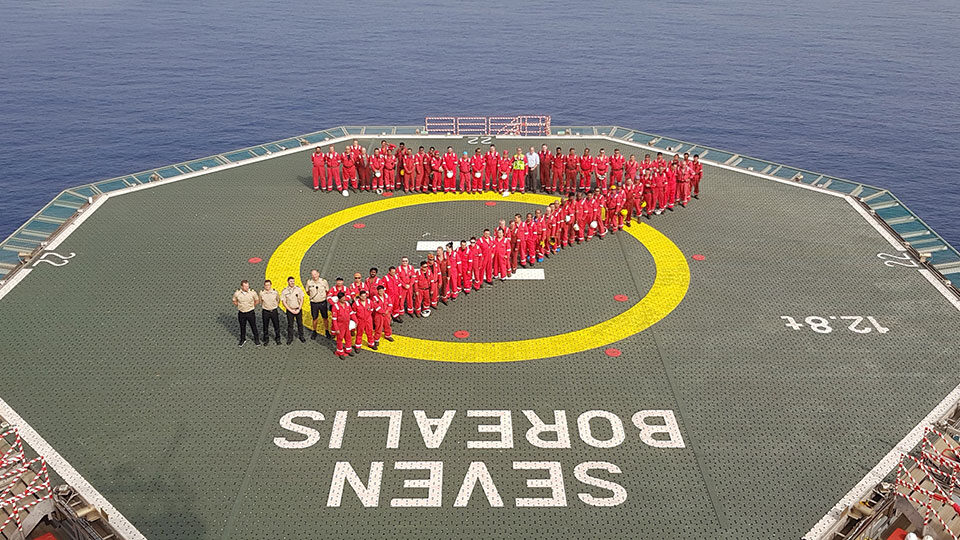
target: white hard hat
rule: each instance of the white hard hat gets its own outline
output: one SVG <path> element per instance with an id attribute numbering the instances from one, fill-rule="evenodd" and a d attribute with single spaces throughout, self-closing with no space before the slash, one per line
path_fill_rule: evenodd
<path id="1" fill-rule="evenodd" d="M 592 221 L 591 220 L 590 227 L 593 228 L 597 228 L 598 226 L 598 224 L 596 220 Z"/>
<path id="2" fill-rule="evenodd" d="M 447 171 L 446 174 L 447 178 L 452 178 L 454 175 L 453 171 Z"/>
<path id="3" fill-rule="evenodd" d="M 356 329 L 357 325 L 358 324 L 354 321 L 352 319 L 349 323 L 349 329 L 352 330 Z"/>
<path id="4" fill-rule="evenodd" d="M 349 193 L 347 189 L 343 189 L 342 194 L 345 197 L 349 196 Z"/>

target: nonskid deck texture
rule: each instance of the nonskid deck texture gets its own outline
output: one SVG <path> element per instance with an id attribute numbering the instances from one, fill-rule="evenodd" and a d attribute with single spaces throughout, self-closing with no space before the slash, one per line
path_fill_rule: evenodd
<path id="1" fill-rule="evenodd" d="M 539 265 L 546 279 L 498 283 L 437 310 L 433 316 L 393 327 L 414 346 L 399 356 L 370 352 L 338 361 L 329 340 L 237 350 L 237 322 L 229 297 L 243 277 L 259 287 L 286 239 L 320 219 L 347 210 L 349 219 L 314 242 L 299 243 L 298 280 L 315 267 L 328 279 L 377 266 L 383 270 L 405 254 L 418 263 L 417 242 L 461 239 L 535 205 L 513 196 L 421 196 L 456 199 L 384 209 L 361 216 L 358 208 L 405 196 L 315 194 L 310 190 L 309 154 L 304 151 L 111 198 L 57 247 L 58 254 L 76 254 L 65 265 L 40 264 L 0 301 L 0 350 L 4 351 L 0 395 L 148 538 L 354 537 L 679 538 L 800 538 L 960 381 L 960 313 L 916 268 L 885 264 L 896 251 L 847 200 L 707 164 L 701 200 L 615 235 L 566 250 Z M 565 349 L 547 342 L 542 354 L 515 359 L 514 347 L 489 346 L 492 357 L 477 357 L 475 343 L 545 338 L 600 325 L 626 312 L 653 319 L 637 334 L 575 335 Z M 641 423 L 676 418 L 679 434 L 649 438 L 633 421 Z M 532 424 L 556 422 L 564 410 L 570 447 L 549 433 L 527 433 Z M 407 136 L 388 139 L 471 151 L 467 138 L 423 139 Z M 609 140 L 546 139 L 552 148 L 616 148 Z M 662 278 L 680 300 L 650 295 Z M 338 490 L 352 470 L 364 484 Z M 507 416 L 509 410 L 511 445 L 497 429 Z M 450 352 L 444 361 L 421 360 L 437 349 Z M 445 411 L 455 411 L 444 436 L 442 420 Z M 517 139 L 492 140 L 512 150 Z M 523 148 L 545 141 L 527 138 Z"/>

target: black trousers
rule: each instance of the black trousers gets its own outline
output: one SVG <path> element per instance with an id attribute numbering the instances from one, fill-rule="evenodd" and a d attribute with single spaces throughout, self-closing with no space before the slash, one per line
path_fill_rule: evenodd
<path id="1" fill-rule="evenodd" d="M 269 342 L 269 329 L 272 322 L 273 328 L 274 326 L 275 339 L 278 343 L 280 339 L 279 318 L 278 308 L 271 310 L 261 310 L 261 314 L 264 340 Z"/>
<path id="2" fill-rule="evenodd" d="M 256 323 L 255 311 L 252 310 L 248 312 L 238 312 L 238 320 L 240 328 L 240 340 L 243 341 L 246 339 L 246 326 L 249 324 L 255 343 L 259 343 L 259 335 Z"/>
<path id="3" fill-rule="evenodd" d="M 539 174 L 540 172 L 539 167 L 531 170 L 529 168 L 525 177 L 525 188 L 527 192 L 532 192 L 539 191 Z"/>
<path id="4" fill-rule="evenodd" d="M 299 339 L 303 339 L 303 325 L 302 310 L 295 314 L 287 310 L 286 314 L 287 316 L 287 335 L 288 341 L 293 339 L 294 326 L 296 328 Z"/>

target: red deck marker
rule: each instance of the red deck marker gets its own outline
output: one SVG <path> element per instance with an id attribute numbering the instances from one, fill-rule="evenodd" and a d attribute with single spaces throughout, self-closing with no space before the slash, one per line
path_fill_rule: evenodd
<path id="1" fill-rule="evenodd" d="M 608 348 L 604 351 L 607 356 L 612 357 L 618 357 L 621 355 L 621 351 L 619 349 L 613 348 Z"/>
<path id="2" fill-rule="evenodd" d="M 614 300 L 615 300 L 619 302 L 624 302 L 628 300 L 628 295 L 618 294 L 614 296 Z"/>
<path id="3" fill-rule="evenodd" d="M 381 194 L 385 197 L 389 197 L 393 196 L 394 193 L 391 191 L 386 191 Z"/>
<path id="4" fill-rule="evenodd" d="M 262 258 L 257 257 L 253 257 L 248 259 L 248 262 L 252 264 L 256 264 L 262 262 Z"/>
<path id="5" fill-rule="evenodd" d="M 697 261 L 701 261 L 705 260 L 705 256 L 700 254 L 696 254 L 692 256 L 692 259 Z"/>
<path id="6" fill-rule="evenodd" d="M 459 330 L 453 333 L 455 337 L 460 339 L 464 339 L 470 336 L 470 332 L 463 330 Z"/>
<path id="7" fill-rule="evenodd" d="M 497 204 L 496 201 L 488 201 L 484 203 L 487 206 L 494 206 Z"/>
<path id="8" fill-rule="evenodd" d="M 365 224 L 363 223 L 354 223 L 353 226 L 356 229 L 361 229 L 365 227 Z"/>

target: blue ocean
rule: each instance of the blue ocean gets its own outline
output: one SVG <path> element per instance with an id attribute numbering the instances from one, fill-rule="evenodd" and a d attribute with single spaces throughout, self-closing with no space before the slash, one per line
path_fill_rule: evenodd
<path id="1" fill-rule="evenodd" d="M 953 0 L 929 0 L 920 4 L 889 0 L 774 2 L 756 0 L 644 2 L 504 1 L 464 2 L 306 1 L 176 0 L 161 2 L 110 0 L 4 2 L 0 19 L 0 237 L 5 237 L 64 188 L 337 125 L 421 123 L 425 115 L 551 114 L 554 124 L 621 125 L 889 188 L 951 243 L 960 246 L 960 184 L 954 161 L 960 142 L 960 4 Z"/>

